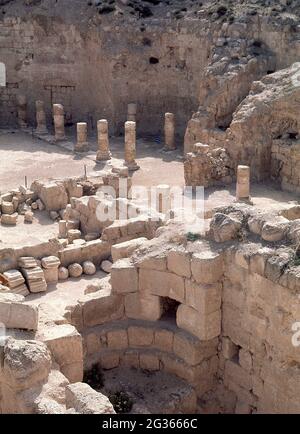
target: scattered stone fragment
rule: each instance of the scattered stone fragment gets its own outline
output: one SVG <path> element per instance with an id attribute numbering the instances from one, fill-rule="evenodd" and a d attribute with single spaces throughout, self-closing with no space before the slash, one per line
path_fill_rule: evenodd
<path id="1" fill-rule="evenodd" d="M 104 262 L 103 260 L 101 264 L 101 268 L 104 272 L 108 273 L 111 273 L 112 263 L 112 262 L 108 260 L 104 260 Z"/>
<path id="2" fill-rule="evenodd" d="M 12 292 L 13 293 L 25 296 L 27 296 L 29 293 L 28 289 L 25 283 L 25 280 L 22 274 L 17 270 L 13 269 L 14 270 L 9 270 L 3 273 L 4 277 L 8 280 L 8 290 Z"/>
<path id="3" fill-rule="evenodd" d="M 37 261 L 35 258 L 31 257 L 20 257 L 18 260 L 18 266 L 21 268 L 28 269 L 37 267 Z"/>
<path id="4" fill-rule="evenodd" d="M 14 211 L 14 206 L 12 202 L 7 202 L 3 201 L 1 205 L 2 213 L 5 214 L 13 214 L 15 210 Z"/>
<path id="5" fill-rule="evenodd" d="M 43 270 L 39 267 L 37 266 L 34 268 L 22 268 L 22 272 L 25 279 L 30 292 L 34 293 L 45 292 L 47 289 L 47 285 L 44 274 Z"/>
<path id="6" fill-rule="evenodd" d="M 24 215 L 24 222 L 27 223 L 32 223 L 33 221 L 34 215 L 32 211 L 26 211 Z"/>
<path id="7" fill-rule="evenodd" d="M 74 240 L 82 238 L 81 237 L 81 231 L 77 229 L 69 229 L 67 233 L 67 237 L 70 244 L 73 243 Z"/>
<path id="8" fill-rule="evenodd" d="M 59 267 L 58 272 L 58 279 L 60 280 L 64 280 L 68 279 L 69 275 L 69 270 L 67 268 L 63 267 Z"/>
<path id="9" fill-rule="evenodd" d="M 1 219 L 1 224 L 5 225 L 9 225 L 13 226 L 17 224 L 18 217 L 18 213 L 15 213 L 11 214 L 2 214 Z"/>
<path id="10" fill-rule="evenodd" d="M 223 242 L 231 240 L 236 238 L 241 227 L 241 221 L 228 215 L 220 213 L 216 213 L 211 221 L 210 226 L 215 242 Z"/>
<path id="11" fill-rule="evenodd" d="M 89 275 L 94 275 L 96 272 L 96 268 L 93 262 L 89 261 L 85 261 L 83 264 L 83 270 L 84 274 Z"/>
<path id="12" fill-rule="evenodd" d="M 70 277 L 76 278 L 80 277 L 83 273 L 83 270 L 81 265 L 77 263 L 73 263 L 75 264 L 71 264 L 68 268 L 69 273 Z"/>

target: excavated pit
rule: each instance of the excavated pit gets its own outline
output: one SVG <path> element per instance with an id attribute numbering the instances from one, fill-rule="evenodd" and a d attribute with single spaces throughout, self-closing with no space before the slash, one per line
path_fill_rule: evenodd
<path id="1" fill-rule="evenodd" d="M 196 403 L 195 394 L 193 388 L 175 376 L 161 372 L 156 372 L 144 370 L 143 371 L 132 368 L 116 368 L 103 373 L 104 383 L 103 387 L 96 387 L 96 390 L 109 397 L 111 401 L 116 402 L 114 406 L 117 413 L 148 414 L 186 414 L 194 412 L 196 408 Z M 123 400 L 124 404 L 122 406 L 122 392 L 124 395 Z M 117 399 L 121 394 L 121 399 Z"/>

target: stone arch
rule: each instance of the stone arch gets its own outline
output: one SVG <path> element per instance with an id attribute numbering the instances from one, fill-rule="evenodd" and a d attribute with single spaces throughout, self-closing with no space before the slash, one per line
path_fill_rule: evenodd
<path id="1" fill-rule="evenodd" d="M 2 62 L 0 62 L 0 87 L 6 87 L 6 67 L 4 63 Z"/>

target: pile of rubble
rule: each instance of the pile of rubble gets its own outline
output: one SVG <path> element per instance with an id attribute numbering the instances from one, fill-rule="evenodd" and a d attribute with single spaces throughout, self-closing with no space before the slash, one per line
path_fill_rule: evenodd
<path id="1" fill-rule="evenodd" d="M 187 153 L 184 165 L 185 182 L 187 186 L 197 187 L 198 186 L 208 187 L 213 186 L 232 183 L 233 179 L 234 171 L 232 167 L 232 163 L 225 149 L 221 148 L 211 149 L 209 145 L 198 143 L 193 146 L 193 152 Z"/>

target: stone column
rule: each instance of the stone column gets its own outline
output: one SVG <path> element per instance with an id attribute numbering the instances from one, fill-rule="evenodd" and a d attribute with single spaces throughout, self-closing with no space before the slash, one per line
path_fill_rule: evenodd
<path id="1" fill-rule="evenodd" d="M 131 121 L 127 121 L 125 124 L 125 164 L 128 168 L 130 170 L 135 170 L 139 169 L 139 167 L 136 162 L 135 160 L 136 156 L 136 123 Z"/>
<path id="2" fill-rule="evenodd" d="M 165 113 L 165 122 L 164 126 L 165 142 L 164 150 L 167 151 L 171 151 L 176 149 L 175 140 L 175 118 L 174 114 L 170 113 Z"/>
<path id="3" fill-rule="evenodd" d="M 60 104 L 54 104 L 53 107 L 54 122 L 55 136 L 56 141 L 65 140 L 65 130 L 64 111 L 64 107 Z"/>
<path id="4" fill-rule="evenodd" d="M 156 206 L 156 210 L 160 213 L 166 214 L 170 211 L 171 205 L 171 197 L 170 192 L 171 190 L 169 185 L 158 185 L 156 188 L 156 202 L 157 200 Z"/>
<path id="5" fill-rule="evenodd" d="M 18 120 L 18 124 L 21 129 L 25 129 L 28 127 L 27 120 L 27 100 L 25 96 L 23 95 L 17 95 L 17 108 Z"/>
<path id="6" fill-rule="evenodd" d="M 97 161 L 101 161 L 110 160 L 111 158 L 111 153 L 109 147 L 108 127 L 108 123 L 107 120 L 103 119 L 97 122 L 98 140 L 98 150 L 96 158 Z"/>
<path id="7" fill-rule="evenodd" d="M 37 134 L 47 134 L 48 132 L 46 124 L 46 116 L 44 108 L 44 102 L 42 101 L 36 101 L 36 120 L 37 124 L 36 131 Z"/>
<path id="8" fill-rule="evenodd" d="M 239 165 L 237 169 L 237 175 L 236 196 L 236 200 L 239 201 L 250 201 L 250 168 L 249 166 Z"/>
<path id="9" fill-rule="evenodd" d="M 87 138 L 87 123 L 83 122 L 79 122 L 81 123 L 77 123 L 77 142 L 75 146 L 75 151 L 78 152 L 87 152 L 89 149 L 89 144 Z"/>
<path id="10" fill-rule="evenodd" d="M 131 104 L 128 104 L 128 108 L 127 121 L 129 121 L 136 122 L 137 104 L 133 103 L 129 103 Z"/>

